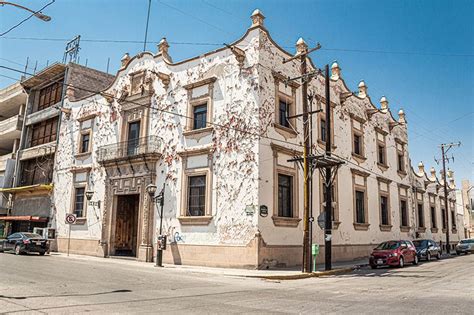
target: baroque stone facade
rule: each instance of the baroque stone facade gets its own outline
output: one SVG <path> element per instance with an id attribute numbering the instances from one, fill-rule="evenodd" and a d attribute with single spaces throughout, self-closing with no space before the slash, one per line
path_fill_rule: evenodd
<path id="1" fill-rule="evenodd" d="M 126 53 L 113 83 L 100 93 L 74 101 L 66 100 L 64 107 L 71 110 L 70 115 L 62 117 L 54 180 L 54 189 L 59 251 L 65 251 L 68 228 L 62 221 L 66 213 L 75 212 L 81 214 L 80 223 L 71 227 L 71 251 L 99 256 L 127 255 L 152 262 L 160 223 L 159 208 L 147 194 L 146 187 L 151 183 L 164 190 L 163 229 L 169 244 L 164 256 L 165 262 L 215 266 L 261 268 L 272 266 L 291 266 L 301 264 L 303 178 L 296 164 L 287 161 L 302 151 L 302 119 L 286 117 L 302 112 L 300 83 L 286 83 L 286 78 L 299 76 L 299 61 L 281 62 L 293 55 L 276 44 L 265 27 L 263 14 L 257 10 L 252 15 L 252 24 L 243 37 L 230 45 L 191 59 L 172 63 L 165 38 L 158 44 L 158 54 L 146 52 L 131 57 Z M 428 237 L 443 241 L 442 228 L 436 229 L 430 226 L 430 205 L 434 203 L 436 222 L 441 223 L 440 197 L 442 184 L 435 176 L 413 171 L 410 165 L 406 119 L 403 111 L 399 110 L 397 119 L 393 116 L 386 97 L 381 98 L 379 107 L 373 104 L 364 81 L 358 84 L 359 93 L 352 93 L 344 81 L 339 64 L 333 63 L 331 77 L 331 105 L 333 154 L 347 162 L 339 170 L 334 191 L 333 256 L 337 261 L 365 257 L 374 245 L 388 239 Z M 324 113 L 313 117 L 314 151 L 321 153 L 325 145 Z M 324 107 L 324 77 L 318 74 L 309 84 L 314 109 Z M 323 198 L 321 180 L 313 180 L 313 216 L 317 216 L 322 208 Z M 314 226 L 313 242 L 323 244 L 322 233 Z M 296 54 L 308 48 L 301 38 L 296 45 Z M 93 192 L 91 206 L 84 200 L 84 190 Z M 459 231 L 453 229 L 451 240 L 457 242 Z M 317 67 L 308 58 L 310 71 Z M 77 173 L 84 174 L 83 181 L 77 180 Z M 417 215 L 420 201 L 424 210 Z"/>

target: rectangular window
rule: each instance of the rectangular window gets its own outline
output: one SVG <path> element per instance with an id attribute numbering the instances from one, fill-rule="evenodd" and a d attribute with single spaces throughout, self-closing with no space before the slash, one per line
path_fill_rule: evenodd
<path id="1" fill-rule="evenodd" d="M 402 153 L 398 153 L 397 156 L 398 171 L 400 172 L 404 172 L 405 171 L 404 164 L 404 154 Z"/>
<path id="2" fill-rule="evenodd" d="M 81 138 L 80 153 L 84 153 L 89 152 L 90 134 L 91 133 L 83 133 L 85 134 L 81 134 Z"/>
<path id="3" fill-rule="evenodd" d="M 386 164 L 385 159 L 385 146 L 381 145 L 378 145 L 378 163 L 384 165 Z"/>
<path id="4" fill-rule="evenodd" d="M 356 206 L 356 223 L 366 223 L 365 216 L 365 200 L 364 202 L 365 197 L 365 193 L 362 191 L 355 190 Z"/>
<path id="5" fill-rule="evenodd" d="M 56 140 L 58 118 L 55 117 L 50 119 L 43 121 L 33 125 L 31 131 L 31 136 L 30 147 L 32 147 L 43 144 L 51 142 Z"/>
<path id="6" fill-rule="evenodd" d="M 431 217 L 431 227 L 433 228 L 437 228 L 436 219 L 436 214 L 435 207 L 433 206 L 430 207 Z"/>
<path id="7" fill-rule="evenodd" d="M 278 174 L 278 217 L 293 217 L 293 198 L 292 194 L 293 184 L 292 182 L 294 177 L 286 175 Z"/>
<path id="8" fill-rule="evenodd" d="M 279 124 L 282 126 L 286 127 L 290 127 L 289 119 L 290 113 L 290 103 L 283 99 L 280 99 L 279 104 Z"/>
<path id="9" fill-rule="evenodd" d="M 362 155 L 362 151 L 361 147 L 362 145 L 361 140 L 361 136 L 358 134 L 354 134 L 353 153 L 357 155 Z"/>
<path id="10" fill-rule="evenodd" d="M 403 227 L 407 227 L 408 225 L 408 215 L 407 202 L 406 200 L 402 200 L 400 201 L 401 221 L 401 226 Z"/>
<path id="11" fill-rule="evenodd" d="M 74 211 L 73 214 L 74 214 L 79 218 L 80 218 L 84 217 L 84 201 L 85 191 L 85 187 L 77 187 L 79 188 L 75 188 Z"/>
<path id="12" fill-rule="evenodd" d="M 51 155 L 38 158 L 21 161 L 21 178 L 20 183 L 24 186 L 39 184 L 48 184 L 52 182 L 53 171 L 54 161 L 54 156 Z"/>
<path id="13" fill-rule="evenodd" d="M 57 82 L 44 88 L 39 91 L 38 111 L 52 106 L 59 102 L 61 100 L 62 88 L 62 80 L 61 82 Z"/>
<path id="14" fill-rule="evenodd" d="M 129 123 L 128 128 L 128 133 L 127 152 L 128 156 L 136 155 L 138 152 L 139 143 L 140 131 L 140 121 L 137 121 Z"/>
<path id="15" fill-rule="evenodd" d="M 453 211 L 451 211 L 451 215 L 452 229 L 455 230 L 456 228 L 456 223 L 455 212 Z"/>
<path id="16" fill-rule="evenodd" d="M 188 176 L 188 211 L 187 215 L 192 216 L 205 216 L 206 184 L 206 175 L 201 175 L 197 176 Z"/>
<path id="17" fill-rule="evenodd" d="M 381 224 L 384 225 L 389 225 L 389 215 L 388 202 L 388 198 L 385 196 L 381 196 L 380 198 L 381 216 Z"/>
<path id="18" fill-rule="evenodd" d="M 420 227 L 424 227 L 424 217 L 423 204 L 419 203 L 418 203 L 417 207 L 418 219 L 418 226 Z"/>
<path id="19" fill-rule="evenodd" d="M 445 209 L 441 209 L 442 217 L 442 228 L 445 229 L 446 229 L 446 213 Z"/>
<path id="20" fill-rule="evenodd" d="M 207 102 L 206 104 L 198 105 L 193 107 L 193 130 L 205 128 L 207 124 Z"/>
<path id="21" fill-rule="evenodd" d="M 324 119 L 320 119 L 320 140 L 324 142 L 326 142 L 326 121 Z"/>

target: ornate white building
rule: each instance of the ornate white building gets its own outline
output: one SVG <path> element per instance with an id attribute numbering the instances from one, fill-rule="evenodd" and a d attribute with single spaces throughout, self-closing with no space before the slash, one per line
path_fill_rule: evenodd
<path id="1" fill-rule="evenodd" d="M 257 9 L 251 16 L 252 24 L 243 37 L 230 45 L 188 60 L 173 62 L 168 52 L 166 38 L 159 42 L 157 54 L 146 52 L 131 57 L 126 53 L 113 83 L 100 93 L 73 102 L 66 100 L 64 106 L 71 114 L 62 116 L 54 177 L 54 202 L 59 251 L 66 251 L 68 227 L 64 222 L 66 213 L 76 213 L 79 222 L 71 227 L 71 252 L 101 256 L 126 255 L 152 262 L 160 223 L 157 207 L 146 192 L 146 186 L 152 183 L 165 189 L 163 227 L 169 241 L 164 260 L 168 263 L 234 267 L 263 268 L 270 266 L 289 266 L 302 264 L 303 179 L 296 163 L 287 161 L 302 151 L 302 119 L 288 117 L 302 112 L 301 86 L 295 82 L 285 84 L 285 78 L 299 76 L 299 60 L 283 64 L 283 59 L 295 55 L 284 50 L 273 41 L 264 25 L 264 16 Z M 334 191 L 333 258 L 337 260 L 365 257 L 375 244 L 390 239 L 428 237 L 443 241 L 440 199 L 443 184 L 435 176 L 413 171 L 410 165 L 405 114 L 400 110 L 395 119 L 384 96 L 377 107 L 369 98 L 367 84 L 361 80 L 358 93 L 352 93 L 342 78 L 340 67 L 335 62 L 332 66 L 331 87 L 333 154 L 347 161 L 338 172 Z M 316 152 L 323 152 L 326 135 L 323 112 L 314 116 L 313 131 Z M 313 110 L 324 104 L 324 78 L 321 74 L 311 81 L 309 89 L 314 95 Z M 313 193 L 313 216 L 317 216 L 322 208 L 323 197 L 320 178 L 315 174 Z M 322 232 L 314 225 L 313 241 L 323 245 Z M 296 54 L 308 48 L 301 38 L 296 44 Z M 84 196 L 87 191 L 93 191 L 94 206 L 89 205 Z M 457 241 L 459 233 L 453 229 L 452 242 Z M 309 58 L 309 70 L 317 69 Z"/>

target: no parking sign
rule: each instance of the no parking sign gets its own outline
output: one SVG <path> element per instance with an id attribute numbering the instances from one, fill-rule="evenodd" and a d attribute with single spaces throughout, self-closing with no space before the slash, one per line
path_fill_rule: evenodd
<path id="1" fill-rule="evenodd" d="M 67 214 L 65 220 L 66 223 L 69 224 L 75 224 L 76 222 L 76 215 L 74 214 Z"/>

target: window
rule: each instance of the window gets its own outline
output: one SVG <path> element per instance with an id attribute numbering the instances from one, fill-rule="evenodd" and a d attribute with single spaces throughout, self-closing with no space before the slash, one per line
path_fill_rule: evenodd
<path id="1" fill-rule="evenodd" d="M 406 173 L 405 166 L 405 151 L 404 144 L 401 140 L 395 139 L 396 143 L 397 159 L 397 171 L 402 174 L 404 174 Z"/>
<path id="2" fill-rule="evenodd" d="M 56 140 L 58 118 L 55 117 L 50 119 L 43 121 L 33 125 L 31 131 L 31 136 L 30 147 L 32 147 L 43 144 L 51 142 Z"/>
<path id="3" fill-rule="evenodd" d="M 200 175 L 198 176 L 192 176 L 188 177 L 188 211 L 187 215 L 192 216 L 205 216 L 206 190 L 206 175 Z"/>
<path id="4" fill-rule="evenodd" d="M 356 201 L 355 199 L 356 207 L 356 223 L 366 223 L 365 216 L 365 200 L 364 202 L 365 196 L 365 192 L 356 190 L 355 195 Z"/>
<path id="5" fill-rule="evenodd" d="M 430 207 L 431 219 L 431 227 L 433 228 L 437 228 L 436 218 L 436 214 L 435 207 L 433 206 Z"/>
<path id="6" fill-rule="evenodd" d="M 62 92 L 62 80 L 61 82 L 57 82 L 50 85 L 40 90 L 39 93 L 38 111 L 52 106 L 53 105 L 57 103 L 61 100 Z"/>
<path id="7" fill-rule="evenodd" d="M 446 229 L 446 213 L 445 209 L 441 209 L 442 219 L 442 228 L 445 229 Z"/>
<path id="8" fill-rule="evenodd" d="M 389 217 L 388 198 L 387 196 L 381 196 L 380 199 L 381 217 L 381 224 L 384 225 L 388 225 L 390 224 Z"/>
<path id="9" fill-rule="evenodd" d="M 453 211 L 451 211 L 451 215 L 452 229 L 455 230 L 456 230 L 456 221 L 455 212 Z"/>
<path id="10" fill-rule="evenodd" d="M 74 205 L 73 214 L 77 215 L 75 216 L 79 218 L 85 217 L 84 216 L 84 201 L 85 191 L 85 187 L 77 187 L 79 188 L 75 188 L 75 192 Z"/>
<path id="11" fill-rule="evenodd" d="M 53 169 L 54 161 L 54 156 L 50 155 L 35 159 L 37 158 L 21 161 L 22 168 L 21 173 L 21 179 L 20 184 L 24 186 L 30 185 L 41 184 L 48 184 L 52 182 Z"/>
<path id="12" fill-rule="evenodd" d="M 84 153 L 89 152 L 89 151 L 90 133 L 83 133 L 82 135 L 81 133 L 81 138 L 80 153 Z"/>
<path id="13" fill-rule="evenodd" d="M 378 163 L 384 165 L 386 164 L 385 159 L 385 146 L 379 144 L 378 147 Z"/>
<path id="14" fill-rule="evenodd" d="M 207 123 L 207 104 L 201 104 L 203 105 L 198 105 L 193 107 L 193 130 L 205 128 Z"/>
<path id="15" fill-rule="evenodd" d="M 278 174 L 278 217 L 293 217 L 293 206 L 292 193 L 293 185 L 292 180 L 293 182 L 293 177 L 288 175 Z"/>
<path id="16" fill-rule="evenodd" d="M 326 142 L 326 138 L 327 134 L 326 131 L 326 123 L 325 119 L 320 118 L 320 140 L 324 142 Z"/>
<path id="17" fill-rule="evenodd" d="M 289 117 L 290 115 L 290 105 L 286 100 L 282 99 L 280 99 L 279 102 L 279 124 L 282 126 L 286 127 L 290 127 Z"/>
<path id="18" fill-rule="evenodd" d="M 361 155 L 362 150 L 361 149 L 361 136 L 358 134 L 354 134 L 354 139 L 353 150 L 354 154 L 359 155 Z"/>
<path id="19" fill-rule="evenodd" d="M 138 152 L 139 145 L 140 129 L 140 121 L 129 122 L 128 127 L 127 152 L 128 156 L 132 156 L 137 154 Z"/>
<path id="20" fill-rule="evenodd" d="M 417 205 L 418 223 L 418 227 L 419 227 L 423 228 L 425 224 L 424 223 L 424 216 L 423 205 L 422 203 L 418 203 Z"/>
<path id="21" fill-rule="evenodd" d="M 404 172 L 404 154 L 402 153 L 398 153 L 397 156 L 398 171 L 400 172 Z"/>
<path id="22" fill-rule="evenodd" d="M 401 220 L 401 227 L 405 227 L 409 226 L 408 221 L 408 216 L 407 201 L 405 200 L 401 200 L 400 202 Z"/>

